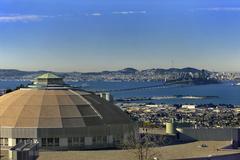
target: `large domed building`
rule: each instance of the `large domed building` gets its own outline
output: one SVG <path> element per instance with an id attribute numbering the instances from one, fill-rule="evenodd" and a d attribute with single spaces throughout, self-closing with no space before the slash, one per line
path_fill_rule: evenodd
<path id="1" fill-rule="evenodd" d="M 23 141 L 39 142 L 40 148 L 51 149 L 92 149 L 101 148 L 116 147 L 123 143 L 130 135 L 134 134 L 134 124 L 129 120 L 128 116 L 112 103 L 92 92 L 76 89 L 64 84 L 63 79 L 51 73 L 47 73 L 36 78 L 35 83 L 27 88 L 23 88 L 4 95 L 0 97 L 0 146 L 8 148 L 15 145 Z"/>

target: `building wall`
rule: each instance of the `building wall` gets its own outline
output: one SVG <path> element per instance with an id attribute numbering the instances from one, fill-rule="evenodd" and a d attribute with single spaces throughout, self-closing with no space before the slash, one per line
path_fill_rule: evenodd
<path id="1" fill-rule="evenodd" d="M 235 141 L 239 143 L 239 137 L 240 129 L 236 128 L 177 128 L 177 130 L 179 133 L 179 140 L 184 141 L 192 141 L 196 140 L 205 141 L 231 141 L 231 140 Z"/>
<path id="2" fill-rule="evenodd" d="M 16 139 L 10 138 L 8 140 L 8 146 L 11 147 L 15 146 L 16 144 Z"/>
<path id="3" fill-rule="evenodd" d="M 96 126 L 77 128 L 0 128 L 1 136 L 0 138 L 8 139 L 8 146 L 10 147 L 16 145 L 16 143 L 25 140 L 31 140 L 35 142 L 39 142 L 39 146 L 43 148 L 52 148 L 50 149 L 59 148 L 76 148 L 83 149 L 99 148 L 116 147 L 125 142 L 129 135 L 134 135 L 134 125 L 130 124 L 120 124 L 116 125 L 112 125 Z M 71 142 L 68 140 L 76 138 L 82 140 L 84 137 L 84 142 L 79 142 L 79 146 L 73 146 L 69 144 Z M 51 143 L 53 139 L 53 145 Z"/>
<path id="4" fill-rule="evenodd" d="M 0 128 L 0 133 L 1 137 L 8 138 L 29 138 L 50 137 L 58 137 L 60 138 L 71 137 L 80 136 L 78 137 L 85 136 L 83 137 L 89 136 L 93 136 L 114 135 L 123 134 L 125 133 L 130 134 L 132 133 L 134 129 L 134 125 L 130 124 L 115 124 L 117 125 L 92 126 L 88 127 L 76 128 L 4 128 Z"/>
<path id="5" fill-rule="evenodd" d="M 60 138 L 60 147 L 68 147 L 68 138 Z"/>
<path id="6" fill-rule="evenodd" d="M 12 138 L 37 138 L 37 129 L 35 128 L 5 128 L 1 127 L 0 129 L 0 133 L 1 137 Z"/>
<path id="7" fill-rule="evenodd" d="M 94 149 L 101 148 L 118 147 L 122 144 L 124 143 L 124 139 L 121 136 L 117 138 L 117 137 L 110 135 L 108 136 L 103 136 L 105 137 L 100 136 L 94 137 L 76 137 L 58 138 L 40 138 L 38 139 L 39 143 L 39 146 L 43 149 L 49 150 L 60 149 Z M 59 143 L 58 142 L 56 146 L 55 139 L 58 139 Z M 52 140 L 50 141 L 54 143 L 48 143 L 48 140 Z M 78 141 L 74 141 L 74 139 L 76 140 Z"/>

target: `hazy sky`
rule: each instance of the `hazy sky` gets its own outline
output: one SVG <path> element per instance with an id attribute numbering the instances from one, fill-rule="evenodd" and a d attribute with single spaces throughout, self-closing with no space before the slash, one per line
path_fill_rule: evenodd
<path id="1" fill-rule="evenodd" d="M 0 0 L 0 68 L 14 68 L 24 70 L 42 70 L 65 71 L 84 71 L 116 70 L 126 67 L 134 67 L 138 69 L 154 68 L 184 67 L 189 66 L 217 71 L 240 71 L 240 0 Z"/>

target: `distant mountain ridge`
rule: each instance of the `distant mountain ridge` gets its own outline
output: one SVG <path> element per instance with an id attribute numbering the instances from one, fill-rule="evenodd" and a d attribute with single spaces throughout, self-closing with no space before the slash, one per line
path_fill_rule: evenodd
<path id="1" fill-rule="evenodd" d="M 28 74 L 43 73 L 51 72 L 54 73 L 80 73 L 84 74 L 103 73 L 114 73 L 118 72 L 125 73 L 134 73 L 143 71 L 154 70 L 164 72 L 193 72 L 193 73 L 201 71 L 201 70 L 194 68 L 188 67 L 184 67 L 186 68 L 173 68 L 165 69 L 157 68 L 141 70 L 138 70 L 134 68 L 126 68 L 119 70 L 115 71 L 111 71 L 93 72 L 57 72 L 41 70 L 37 71 L 25 71 L 14 69 L 0 69 L 0 74 L 5 74 L 12 75 L 17 74 L 24 75 Z"/>
<path id="2" fill-rule="evenodd" d="M 71 80 L 162 80 L 166 78 L 171 79 L 179 79 L 179 77 L 185 76 L 185 77 L 189 75 L 194 76 L 198 75 L 199 76 L 203 75 L 203 71 L 205 75 L 210 75 L 211 71 L 195 69 L 197 68 L 185 67 L 187 68 L 171 68 L 167 69 L 157 68 L 141 70 L 138 70 L 134 68 L 125 68 L 121 70 L 112 71 L 92 72 L 85 72 L 87 73 L 79 72 L 51 72 L 64 77 L 66 78 L 64 79 Z M 26 80 L 30 80 L 41 74 L 46 73 L 52 71 L 23 71 L 15 69 L 0 69 L 0 79 L 11 79 Z"/>
<path id="3" fill-rule="evenodd" d="M 134 68 L 125 68 L 121 70 L 113 71 L 107 71 L 97 72 L 93 72 L 81 73 L 84 74 L 106 74 L 117 73 L 134 74 L 138 72 L 138 73 L 143 72 L 149 71 L 153 71 L 157 73 L 161 73 L 178 72 L 190 72 L 194 73 L 203 71 L 195 68 L 188 67 L 184 67 L 186 68 L 173 68 L 165 69 L 157 68 L 141 70 L 138 70 Z M 205 71 L 207 71 L 206 69 Z"/>

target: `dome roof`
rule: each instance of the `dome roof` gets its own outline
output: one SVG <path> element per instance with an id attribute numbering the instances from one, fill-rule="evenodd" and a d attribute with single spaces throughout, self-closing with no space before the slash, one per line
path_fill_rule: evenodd
<path id="1" fill-rule="evenodd" d="M 119 124 L 125 124 L 130 123 L 128 116 L 124 113 L 116 106 L 95 94 L 90 92 L 82 91 L 71 89 L 39 89 L 27 88 L 18 90 L 0 97 L 0 126 L 3 127 L 26 128 L 69 128 L 82 127 L 102 125 Z"/>
<path id="2" fill-rule="evenodd" d="M 62 78 L 52 73 L 46 73 L 44 74 L 39 76 L 35 79 L 62 79 Z"/>
<path id="3" fill-rule="evenodd" d="M 57 86 L 61 86 L 65 85 L 63 81 L 63 78 L 60 77 L 52 73 L 46 73 L 42 75 L 41 75 L 36 78 L 34 83 L 35 85 L 35 87 L 44 87 Z"/>

